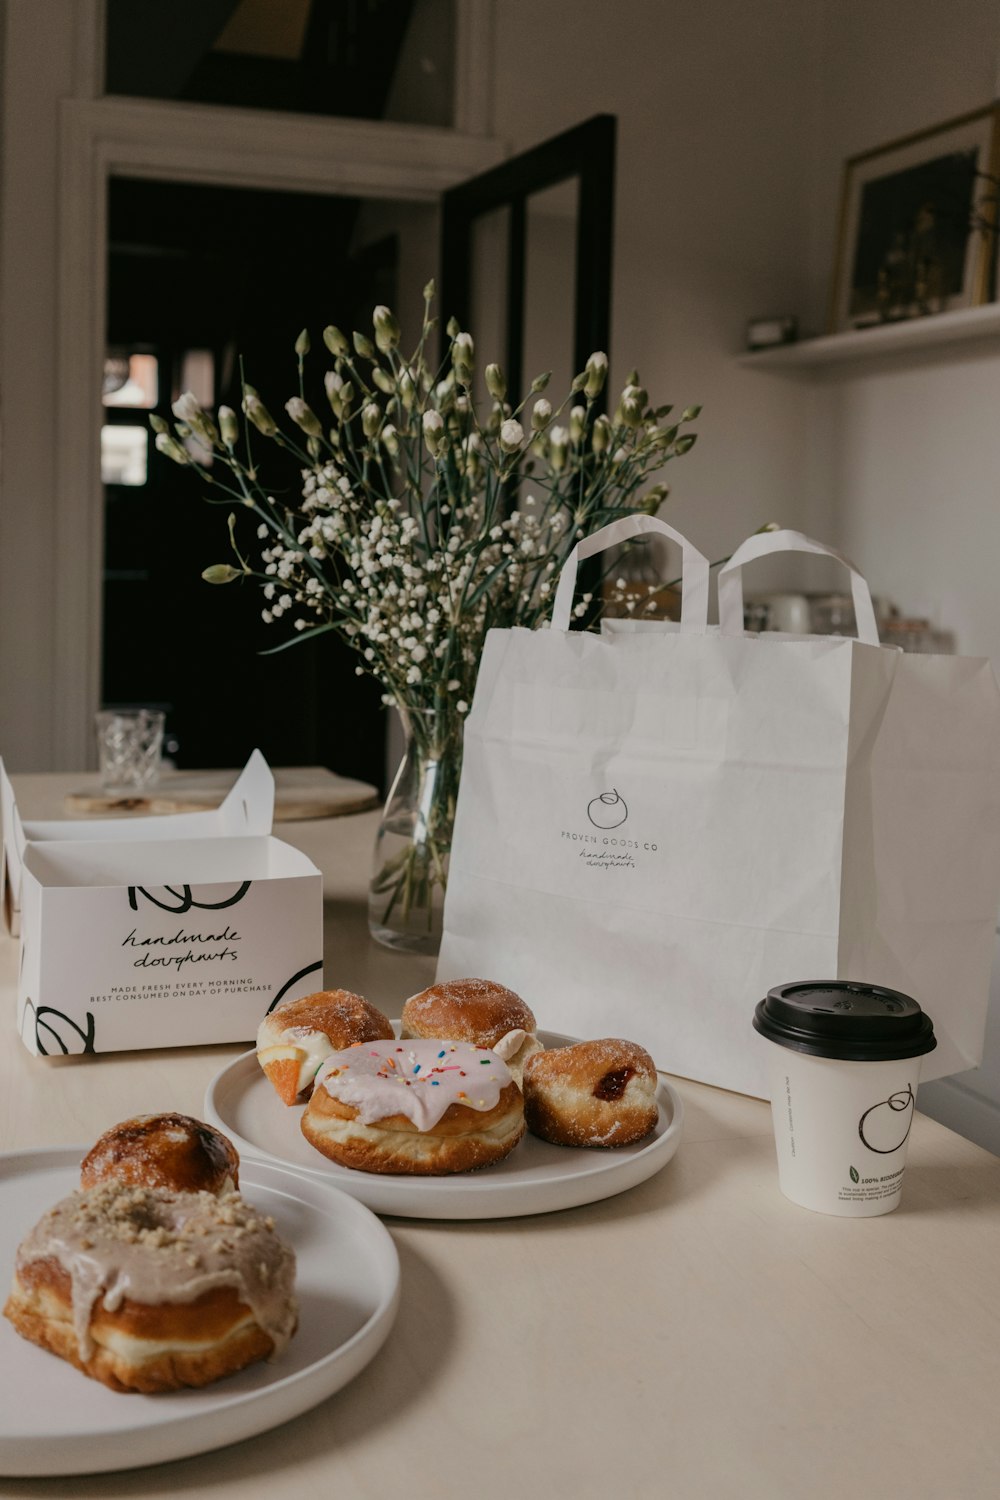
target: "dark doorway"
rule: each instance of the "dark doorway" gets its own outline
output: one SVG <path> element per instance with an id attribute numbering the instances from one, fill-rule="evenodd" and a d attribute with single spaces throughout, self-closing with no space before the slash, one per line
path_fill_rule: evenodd
<path id="1" fill-rule="evenodd" d="M 126 381 L 130 355 L 152 356 L 158 378 L 154 405 L 105 407 L 112 453 L 107 477 L 102 694 L 105 704 L 144 703 L 165 706 L 177 766 L 239 766 L 257 745 L 273 765 L 321 765 L 383 785 L 386 723 L 377 683 L 355 676 L 356 655 L 329 635 L 273 655 L 261 655 L 287 637 L 280 627 L 263 623 L 261 591 L 253 584 L 214 588 L 200 579 L 203 567 L 230 559 L 226 522 L 229 507 L 207 503 L 211 488 L 157 453 L 150 440 L 131 462 L 119 456 L 147 425 L 150 408 L 170 419 L 170 402 L 194 379 L 212 387 L 198 392 L 206 405 L 240 407 L 240 369 L 279 416 L 285 400 L 298 391 L 294 339 L 306 327 L 320 352 L 325 324 L 368 328 L 374 304 L 396 304 L 397 241 L 389 234 L 367 242 L 359 234 L 360 204 L 351 199 L 114 178 L 109 187 L 108 386 Z M 271 492 L 296 491 L 301 478 L 278 450 L 262 442 Z M 306 390 L 317 411 L 324 409 L 322 351 L 314 361 L 317 390 Z"/>
<path id="2" fill-rule="evenodd" d="M 434 269 L 437 207 L 115 177 L 109 185 L 108 383 L 127 385 L 133 355 L 155 359 L 159 384 L 147 407 L 106 406 L 105 422 L 122 444 L 108 456 L 102 696 L 106 704 L 162 705 L 178 767 L 237 767 L 257 745 L 274 765 L 321 765 L 384 787 L 386 722 L 378 683 L 356 675 L 357 655 L 328 633 L 274 655 L 263 654 L 289 637 L 261 619 L 264 602 L 255 583 L 214 588 L 200 578 L 206 565 L 231 561 L 226 524 L 229 505 L 208 504 L 211 488 L 157 453 L 150 440 L 131 459 L 124 429 L 147 436 L 150 410 L 170 419 L 170 403 L 189 385 L 191 368 L 211 387 L 194 391 L 205 407 L 240 406 L 241 369 L 276 416 L 297 389 L 296 335 L 308 328 L 315 352 L 304 393 L 317 412 L 324 410 L 322 328 L 369 329 L 375 304 L 400 308 L 399 284 L 422 286 Z M 475 321 L 492 310 L 499 326 L 477 334 L 480 351 L 507 359 L 513 390 L 534 372 L 535 344 L 551 366 L 565 357 L 565 382 L 591 351 L 608 345 L 615 121 L 599 117 L 444 195 L 442 312 Z M 274 447 L 265 443 L 269 492 L 297 494 L 302 478 Z M 499 257 L 481 256 L 475 234 L 485 226 L 487 250 L 501 228 Z"/>

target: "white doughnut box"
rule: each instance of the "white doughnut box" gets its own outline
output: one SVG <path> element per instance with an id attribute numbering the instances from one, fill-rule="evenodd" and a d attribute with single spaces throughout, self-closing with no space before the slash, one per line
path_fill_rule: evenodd
<path id="1" fill-rule="evenodd" d="M 256 750 L 221 808 L 209 812 L 145 818 L 140 825 L 120 820 L 21 824 L 8 779 L 3 776 L 5 881 L 3 895 L 9 929 L 21 939 L 17 1026 L 22 1042 L 33 1054 L 47 1056 L 253 1040 L 261 1017 L 280 999 L 295 998 L 322 987 L 322 876 L 307 855 L 270 835 L 275 780 L 263 756 Z"/>

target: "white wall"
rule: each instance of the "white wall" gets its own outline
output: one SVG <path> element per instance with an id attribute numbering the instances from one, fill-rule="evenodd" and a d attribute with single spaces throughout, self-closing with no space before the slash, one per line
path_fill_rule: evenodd
<path id="1" fill-rule="evenodd" d="M 493 134 L 522 150 L 603 111 L 618 116 L 617 200 L 612 317 L 611 381 L 620 385 L 635 364 L 655 403 L 702 404 L 698 444 L 690 455 L 668 467 L 664 477 L 673 490 L 668 517 L 714 558 L 722 556 L 755 527 L 771 518 L 822 528 L 804 490 L 804 421 L 809 395 L 793 384 L 763 380 L 736 366 L 748 317 L 798 309 L 806 295 L 808 222 L 802 210 L 810 178 L 811 123 L 822 14 L 816 0 L 756 0 L 752 6 L 717 0 L 686 6 L 643 0 L 616 8 L 591 0 L 498 0 Z"/>
<path id="2" fill-rule="evenodd" d="M 805 333 L 824 332 L 843 160 L 855 153 L 979 107 L 999 93 L 1000 6 L 990 0 L 789 0 L 710 0 L 696 7 L 642 0 L 618 9 L 589 0 L 499 0 L 493 132 L 520 150 L 601 110 L 620 118 L 611 372 L 615 382 L 636 362 L 654 399 L 704 403 L 697 449 L 666 472 L 674 491 L 667 515 L 715 557 L 764 519 L 776 518 L 829 540 L 857 559 L 877 592 L 955 632 L 959 650 L 1000 658 L 1000 343 L 841 368 L 818 379 L 767 375 L 735 365 L 747 316 L 795 312 Z M 983 1068 L 924 1090 L 921 1104 L 1000 1152 L 1000 987 L 997 983 Z"/>
<path id="3" fill-rule="evenodd" d="M 55 101 L 73 91 L 71 48 L 53 46 L 46 22 L 57 23 L 49 0 L 47 15 L 36 16 L 22 5 L 0 7 L 4 54 L 13 42 L 27 63 L 21 71 L 4 68 L 2 186 L 5 209 L 0 218 L 0 304 L 5 310 L 0 349 L 0 390 L 4 440 L 0 445 L 3 503 L 0 509 L 0 746 L 9 766 L 18 769 L 51 764 L 53 726 L 45 693 L 38 688 L 52 676 L 56 601 L 53 583 L 53 557 L 59 542 L 56 525 L 55 441 L 29 448 L 11 441 L 11 433 L 36 423 L 39 404 L 44 404 L 49 434 L 55 421 L 58 350 L 55 309 L 58 124 Z"/>
<path id="4" fill-rule="evenodd" d="M 862 566 L 876 591 L 953 633 L 960 653 L 989 655 L 1000 672 L 1000 407 L 1000 339 L 973 346 L 856 364 L 823 378 L 813 390 L 809 430 L 815 505 L 831 515 L 832 539 Z M 841 162 L 848 156 L 983 106 L 996 96 L 1000 58 L 1000 7 L 992 0 L 954 0 L 946 7 L 929 0 L 824 0 L 810 223 L 809 318 L 821 329 L 830 279 Z M 921 1090 L 921 1107 L 1000 1153 L 1000 963 L 996 963 L 990 1021 L 982 1068 Z"/>
<path id="5" fill-rule="evenodd" d="M 954 634 L 959 651 L 1000 658 L 1000 620 L 995 561 L 1000 555 L 1000 434 L 996 418 L 1000 376 L 1000 340 L 962 348 L 860 364 L 827 376 L 814 394 L 810 446 L 822 459 L 812 475 L 817 505 L 831 515 L 836 540 L 865 570 L 876 592 L 892 597 L 907 613 L 925 615 Z M 813 326 L 822 326 L 830 277 L 841 163 L 848 155 L 983 106 L 995 96 L 1000 58 L 1000 9 L 994 0 L 957 0 L 945 7 L 921 0 L 824 0 L 813 194 L 811 199 L 809 310 Z"/>

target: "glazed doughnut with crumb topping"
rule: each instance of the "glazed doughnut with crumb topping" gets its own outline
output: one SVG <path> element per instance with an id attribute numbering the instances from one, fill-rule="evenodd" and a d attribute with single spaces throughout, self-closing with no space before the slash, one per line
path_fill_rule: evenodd
<path id="1" fill-rule="evenodd" d="M 323 991 L 279 1004 L 260 1024 L 257 1037 L 257 1060 L 283 1102 L 291 1107 L 301 1096 L 310 1094 L 318 1069 L 330 1053 L 359 1042 L 392 1039 L 393 1031 L 389 1019 L 361 996 L 340 989 Z"/>
<path id="2" fill-rule="evenodd" d="M 233 1193 L 221 1199 L 207 1193 L 177 1193 L 107 1182 L 64 1199 L 44 1215 L 18 1248 L 13 1285 L 3 1313 L 22 1337 L 52 1352 L 116 1391 L 156 1392 L 204 1385 L 282 1350 L 296 1331 L 295 1255 L 276 1233 L 273 1223 Z"/>
<path id="3" fill-rule="evenodd" d="M 501 984 L 483 979 L 467 978 L 439 983 L 406 1000 L 401 1013 L 401 1037 L 457 1040 L 497 1050 L 520 1087 L 524 1064 L 528 1057 L 543 1049 L 536 1035 L 537 1024 L 533 1013 L 521 997 Z"/>
<path id="4" fill-rule="evenodd" d="M 523 1084 L 527 1129 L 533 1134 L 556 1145 L 610 1149 L 631 1144 L 648 1135 L 658 1123 L 657 1074 L 652 1057 L 639 1045 L 622 1039 L 601 1039 L 540 1052 L 526 1061 Z"/>
<path id="5" fill-rule="evenodd" d="M 135 1117 L 113 1126 L 100 1137 L 81 1163 L 81 1188 L 89 1189 L 108 1179 L 125 1184 L 183 1192 L 207 1191 L 217 1195 L 235 1191 L 238 1187 L 239 1156 L 231 1141 L 213 1127 L 186 1115 L 170 1112 Z"/>
<path id="6" fill-rule="evenodd" d="M 437 1039 L 413 1039 L 365 1044 L 332 1054 L 323 1066 L 300 1124 L 304 1135 L 318 1151 L 343 1166 L 376 1173 L 443 1175 L 485 1167 L 509 1155 L 524 1134 L 523 1099 L 504 1062 L 491 1049 Z"/>

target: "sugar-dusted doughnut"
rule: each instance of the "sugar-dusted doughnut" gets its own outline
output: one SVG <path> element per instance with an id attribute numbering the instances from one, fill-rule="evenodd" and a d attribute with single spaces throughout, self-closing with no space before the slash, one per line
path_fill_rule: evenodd
<path id="1" fill-rule="evenodd" d="M 161 1188 L 177 1192 L 207 1191 L 218 1195 L 238 1189 L 239 1156 L 232 1141 L 211 1126 L 186 1115 L 170 1112 L 133 1117 L 110 1128 L 97 1141 L 81 1163 L 81 1188 L 89 1189 L 108 1179 L 137 1186 Z"/>
<path id="2" fill-rule="evenodd" d="M 321 1153 L 342 1165 L 369 1172 L 441 1175 L 466 1171 L 502 1160 L 517 1144 L 524 1132 L 523 1099 L 506 1065 L 491 1049 L 437 1039 L 411 1039 L 404 1041 L 366 1043 L 332 1054 L 323 1065 L 300 1124 L 305 1136 Z"/>
<path id="3" fill-rule="evenodd" d="M 402 1036 L 464 1041 L 477 1046 L 493 1048 L 502 1057 L 519 1087 L 526 1058 L 543 1049 L 536 1035 L 537 1023 L 531 1010 L 521 997 L 503 985 L 489 980 L 466 978 L 437 983 L 404 1002 L 401 1015 Z"/>
<path id="4" fill-rule="evenodd" d="M 330 1053 L 359 1042 L 393 1038 L 390 1020 L 362 997 L 345 990 L 322 991 L 280 1004 L 260 1022 L 257 1038 L 257 1056 L 263 1070 L 286 1105 L 293 1105 L 300 1096 L 311 1091 L 318 1068 Z"/>
<path id="5" fill-rule="evenodd" d="M 639 1045 L 622 1039 L 601 1039 L 548 1050 L 534 1055 L 526 1062 L 523 1085 L 527 1128 L 531 1133 L 554 1144 L 580 1147 L 611 1148 L 632 1144 L 650 1133 L 658 1123 L 657 1074 L 652 1057 Z"/>
<path id="6" fill-rule="evenodd" d="M 295 1330 L 294 1255 L 267 1219 L 235 1193 L 220 1199 L 209 1193 L 174 1193 L 108 1181 L 64 1199 L 44 1215 L 19 1246 L 11 1292 L 3 1311 L 18 1333 L 115 1390 L 152 1393 L 208 1383 L 284 1349 Z"/>

